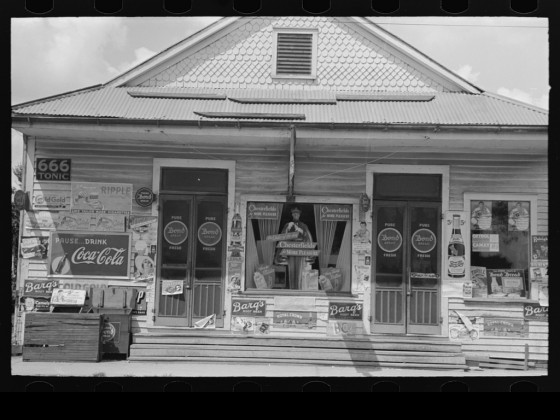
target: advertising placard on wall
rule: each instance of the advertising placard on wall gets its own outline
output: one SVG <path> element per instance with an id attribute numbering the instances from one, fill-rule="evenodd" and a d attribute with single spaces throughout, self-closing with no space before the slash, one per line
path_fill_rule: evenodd
<path id="1" fill-rule="evenodd" d="M 55 219 L 55 229 L 59 231 L 88 231 L 111 232 L 125 232 L 125 215 L 123 214 L 100 213 L 90 212 L 68 212 L 59 212 Z"/>
<path id="2" fill-rule="evenodd" d="M 36 297 L 50 297 L 54 289 L 59 287 L 59 282 L 55 279 L 50 279 L 32 280 L 28 279 L 24 280 L 23 291 L 23 296 Z"/>
<path id="3" fill-rule="evenodd" d="M 21 257 L 25 259 L 31 258 L 38 259 L 46 259 L 48 254 L 49 242 L 49 237 L 23 237 L 21 241 Z"/>
<path id="4" fill-rule="evenodd" d="M 532 241 L 531 253 L 532 255 L 531 260 L 531 266 L 536 267 L 548 267 L 548 235 L 537 235 L 532 237 Z"/>
<path id="5" fill-rule="evenodd" d="M 35 177 L 37 181 L 71 181 L 71 160 L 69 159 L 36 158 Z"/>
<path id="6" fill-rule="evenodd" d="M 48 261 L 48 275 L 53 276 L 111 277 L 128 278 L 130 273 L 130 234 L 124 233 L 113 233 L 109 234 L 70 232 L 51 232 L 50 243 L 50 249 Z"/>
<path id="7" fill-rule="evenodd" d="M 329 319 L 346 320 L 352 320 L 357 321 L 362 320 L 362 312 L 363 304 L 356 302 L 329 302 L 328 317 Z"/>
<path id="8" fill-rule="evenodd" d="M 120 213 L 131 213 L 133 188 L 132 184 L 103 183 L 83 182 L 73 182 L 71 185 L 71 210 L 74 212 L 97 212 Z"/>
<path id="9" fill-rule="evenodd" d="M 32 205 L 33 210 L 69 210 L 71 207 L 71 194 L 67 191 L 46 191 L 38 190 L 33 192 Z"/>
<path id="10" fill-rule="evenodd" d="M 444 256 L 444 267 L 443 274 L 444 280 L 468 280 L 470 275 L 470 252 L 468 252 L 470 245 L 468 229 L 468 213 L 463 211 L 446 211 L 445 216 L 443 242 Z"/>
<path id="11" fill-rule="evenodd" d="M 320 221 L 347 221 L 351 220 L 352 212 L 352 207 L 348 205 L 325 204 L 320 206 Z"/>
<path id="12" fill-rule="evenodd" d="M 129 226 L 132 236 L 132 250 L 134 262 L 133 271 L 133 278 L 135 282 L 151 282 L 154 278 L 156 253 L 157 249 L 157 216 L 131 215 L 129 218 Z"/>
<path id="13" fill-rule="evenodd" d="M 232 315 L 241 316 L 264 317 L 266 314 L 266 300 L 260 299 L 256 300 L 254 299 L 250 300 L 244 299 L 232 299 Z"/>
<path id="14" fill-rule="evenodd" d="M 273 320 L 273 327 L 278 328 L 315 329 L 317 326 L 317 312 L 302 312 L 274 311 Z"/>
<path id="15" fill-rule="evenodd" d="M 282 203 L 261 203 L 251 202 L 247 204 L 248 219 L 257 219 L 278 220 L 280 217 Z"/>

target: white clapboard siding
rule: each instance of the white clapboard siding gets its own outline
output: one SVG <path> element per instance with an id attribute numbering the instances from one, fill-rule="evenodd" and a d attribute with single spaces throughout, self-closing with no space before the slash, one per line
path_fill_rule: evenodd
<path id="1" fill-rule="evenodd" d="M 483 330 L 478 340 L 465 339 L 461 341 L 463 350 L 466 355 L 498 357 L 506 357 L 522 359 L 525 357 L 525 345 L 529 345 L 529 360 L 547 360 L 549 343 L 548 322 L 525 320 L 528 332 L 526 337 L 507 337 L 486 335 Z M 515 319 L 523 319 L 523 302 L 465 301 L 460 298 L 449 298 L 449 324 L 457 324 L 457 316 L 456 311 L 468 317 L 479 317 L 477 324 L 481 325 L 482 319 L 496 318 Z"/>

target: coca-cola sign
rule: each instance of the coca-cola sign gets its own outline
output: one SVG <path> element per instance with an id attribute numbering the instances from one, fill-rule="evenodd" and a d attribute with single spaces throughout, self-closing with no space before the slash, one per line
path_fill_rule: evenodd
<path id="1" fill-rule="evenodd" d="M 54 276 L 108 277 L 124 277 L 129 278 L 130 270 L 130 234 L 125 233 L 119 234 L 104 234 L 61 232 L 52 232 L 51 237 L 51 245 L 48 262 L 49 275 Z"/>

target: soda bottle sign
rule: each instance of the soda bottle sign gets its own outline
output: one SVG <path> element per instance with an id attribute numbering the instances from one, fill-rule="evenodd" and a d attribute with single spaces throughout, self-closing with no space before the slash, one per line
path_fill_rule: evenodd
<path id="1" fill-rule="evenodd" d="M 451 236 L 448 247 L 448 275 L 452 278 L 463 278 L 465 275 L 465 247 L 460 228 L 461 223 L 460 219 L 460 215 L 453 215 L 453 227 Z"/>

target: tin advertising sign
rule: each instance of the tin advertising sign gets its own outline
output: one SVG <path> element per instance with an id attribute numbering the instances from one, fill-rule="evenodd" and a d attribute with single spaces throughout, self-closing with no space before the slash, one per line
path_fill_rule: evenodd
<path id="1" fill-rule="evenodd" d="M 61 232 L 52 232 L 50 252 L 48 262 L 48 273 L 52 276 L 112 277 L 119 277 L 128 278 L 130 274 L 130 252 L 131 246 L 130 234 L 126 233 L 97 234 L 93 233 Z"/>
<path id="2" fill-rule="evenodd" d="M 120 213 L 131 213 L 132 199 L 133 188 L 132 184 L 103 183 L 83 182 L 72 182 L 71 189 L 72 205 L 71 210 L 74 212 L 97 212 Z"/>

